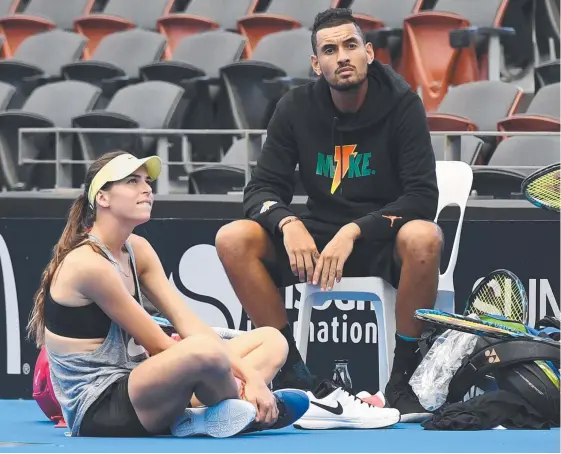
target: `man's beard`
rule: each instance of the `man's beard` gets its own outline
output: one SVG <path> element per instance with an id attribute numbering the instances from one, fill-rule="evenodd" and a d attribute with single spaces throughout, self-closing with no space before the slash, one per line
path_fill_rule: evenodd
<path id="1" fill-rule="evenodd" d="M 359 89 L 365 81 L 367 76 L 365 73 L 364 77 L 352 83 L 341 83 L 337 84 L 337 83 L 333 84 L 328 81 L 328 85 L 334 90 L 341 92 L 355 91 Z"/>

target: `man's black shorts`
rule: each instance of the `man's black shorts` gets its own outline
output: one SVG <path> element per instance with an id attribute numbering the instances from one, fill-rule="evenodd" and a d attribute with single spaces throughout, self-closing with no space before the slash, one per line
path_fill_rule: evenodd
<path id="1" fill-rule="evenodd" d="M 397 288 L 401 271 L 399 259 L 395 249 L 395 241 L 369 242 L 359 238 L 354 245 L 353 251 L 344 265 L 343 272 L 343 277 L 364 277 L 373 276 L 382 278 Z M 279 232 L 271 236 L 277 258 L 276 263 L 266 263 L 267 268 L 278 288 L 290 286 L 299 283 L 299 277 L 292 273 L 282 234 Z M 320 253 L 341 227 L 302 217 L 302 221 L 313 238 Z"/>

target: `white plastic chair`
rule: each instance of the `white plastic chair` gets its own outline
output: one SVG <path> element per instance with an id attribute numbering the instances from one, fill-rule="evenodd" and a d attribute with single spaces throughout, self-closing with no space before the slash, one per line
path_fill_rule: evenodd
<path id="1" fill-rule="evenodd" d="M 302 357 L 306 361 L 312 306 L 320 306 L 329 300 L 337 299 L 344 300 L 372 301 L 377 318 L 379 363 L 379 389 L 384 390 L 387 383 L 393 362 L 396 326 L 395 317 L 395 304 L 397 289 L 379 277 L 354 277 L 352 278 L 343 278 L 340 283 L 335 283 L 333 290 L 322 292 L 319 285 L 305 284 L 300 301 L 298 321 L 295 335 L 297 347 Z M 435 307 L 443 311 L 454 312 L 454 290 L 453 275 L 457 260 L 462 227 L 466 205 L 471 190 L 473 177 L 471 168 L 468 164 L 458 161 L 437 161 L 436 166 L 437 182 L 439 190 L 439 196 L 436 220 L 445 206 L 456 205 L 460 207 L 460 215 L 450 259 L 447 269 L 440 277 Z"/>

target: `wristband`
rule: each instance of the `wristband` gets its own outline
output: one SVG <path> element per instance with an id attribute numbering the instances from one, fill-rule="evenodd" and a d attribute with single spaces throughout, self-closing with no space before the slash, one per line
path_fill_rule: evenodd
<path id="1" fill-rule="evenodd" d="M 298 221 L 301 220 L 297 217 L 291 217 L 282 224 L 279 229 L 281 232 L 282 234 L 283 232 L 283 230 L 286 225 L 294 221 Z"/>

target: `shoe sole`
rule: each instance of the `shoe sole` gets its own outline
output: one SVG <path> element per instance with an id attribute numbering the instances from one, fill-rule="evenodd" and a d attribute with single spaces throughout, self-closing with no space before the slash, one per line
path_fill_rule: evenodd
<path id="1" fill-rule="evenodd" d="M 307 419 L 303 418 L 298 421 L 293 426 L 298 429 L 313 430 L 346 429 L 377 429 L 389 427 L 400 422 L 400 415 L 398 411 L 396 412 L 378 419 L 354 421 L 350 420 L 330 418 L 322 419 Z"/>
<path id="2" fill-rule="evenodd" d="M 431 418 L 433 414 L 429 413 L 410 413 L 408 414 L 403 414 L 401 417 L 401 422 L 404 423 L 421 423 Z"/>
<path id="3" fill-rule="evenodd" d="M 227 399 L 211 407 L 187 408 L 184 413 L 176 422 L 171 429 L 172 434 L 177 437 L 202 436 L 209 436 L 215 438 L 224 438 L 233 436 L 243 431 L 255 421 L 256 413 L 255 407 L 249 402 L 238 399 Z"/>

